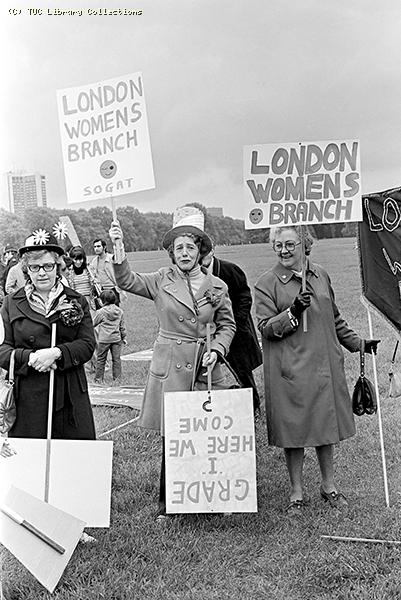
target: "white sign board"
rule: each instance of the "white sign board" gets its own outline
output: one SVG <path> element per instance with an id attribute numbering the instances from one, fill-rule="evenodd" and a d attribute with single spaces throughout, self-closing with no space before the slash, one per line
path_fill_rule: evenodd
<path id="1" fill-rule="evenodd" d="M 52 440 L 51 449 L 49 499 L 50 504 L 86 522 L 88 527 L 108 527 L 110 523 L 112 456 L 113 441 Z M 11 485 L 15 486 L 43 500 L 45 487 L 46 439 L 8 438 L 9 444 L 17 453 L 8 457 L 0 457 L 0 479 L 2 483 L 0 493 L 0 501 Z"/>
<path id="2" fill-rule="evenodd" d="M 230 389 L 211 391 L 211 405 L 203 404 L 208 401 L 208 391 L 203 391 L 166 393 L 164 399 L 166 474 L 166 513 L 257 512 L 255 440 L 252 393 L 252 389 Z"/>
<path id="3" fill-rule="evenodd" d="M 64 89 L 57 92 L 59 119 L 68 203 L 73 203 L 126 194 L 155 187 L 142 73 L 131 74 L 79 87 Z"/>
<path id="4" fill-rule="evenodd" d="M 0 541 L 49 591 L 53 592 L 67 565 L 78 542 L 85 526 L 84 522 L 48 504 L 13 486 L 3 500 L 2 504 L 14 511 L 26 521 L 42 532 L 65 550 L 62 554 L 57 552 L 33 533 L 0 512 Z"/>
<path id="5" fill-rule="evenodd" d="M 327 224 L 362 220 L 362 201 L 360 167 L 360 143 L 356 140 L 334 141 L 302 142 L 245 146 L 243 151 L 245 224 L 246 229 L 270 228 L 274 226 L 320 224 Z"/>

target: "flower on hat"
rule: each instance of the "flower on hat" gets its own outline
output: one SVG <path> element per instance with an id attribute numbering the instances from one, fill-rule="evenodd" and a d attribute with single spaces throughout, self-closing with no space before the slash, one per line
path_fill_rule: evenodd
<path id="1" fill-rule="evenodd" d="M 45 230 L 40 228 L 36 230 L 34 230 L 32 235 L 34 244 L 37 245 L 42 245 L 47 244 L 50 238 L 50 234 Z"/>
<path id="2" fill-rule="evenodd" d="M 66 238 L 68 230 L 67 229 L 67 225 L 60 221 L 54 225 L 52 231 L 57 240 L 63 240 Z"/>

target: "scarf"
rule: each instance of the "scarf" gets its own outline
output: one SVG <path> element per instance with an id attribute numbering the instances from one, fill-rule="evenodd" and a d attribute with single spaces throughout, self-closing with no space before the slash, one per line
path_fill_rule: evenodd
<path id="1" fill-rule="evenodd" d="M 190 296 L 192 300 L 195 313 L 199 316 L 199 309 L 197 301 L 194 294 L 198 291 L 203 282 L 205 278 L 205 274 L 201 270 L 199 263 L 190 271 L 181 271 L 178 267 L 178 272 L 182 278 L 186 281 Z"/>
<path id="2" fill-rule="evenodd" d="M 27 300 L 32 310 L 48 318 L 52 315 L 57 312 L 59 304 L 62 304 L 66 299 L 64 292 L 64 286 L 59 279 L 50 290 L 47 300 L 44 300 L 32 283 L 27 283 L 24 288 Z"/>

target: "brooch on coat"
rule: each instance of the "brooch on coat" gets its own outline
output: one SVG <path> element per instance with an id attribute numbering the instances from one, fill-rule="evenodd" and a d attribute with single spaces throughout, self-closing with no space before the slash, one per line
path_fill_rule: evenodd
<path id="1" fill-rule="evenodd" d="M 218 305 L 219 302 L 221 297 L 216 294 L 215 294 L 212 290 L 208 289 L 204 292 L 203 296 L 205 303 L 210 303 L 213 307 Z"/>
<path id="2" fill-rule="evenodd" d="M 81 306 L 75 299 L 63 302 L 59 307 L 59 319 L 65 326 L 69 327 L 73 327 L 77 325 L 83 320 L 84 312 Z"/>

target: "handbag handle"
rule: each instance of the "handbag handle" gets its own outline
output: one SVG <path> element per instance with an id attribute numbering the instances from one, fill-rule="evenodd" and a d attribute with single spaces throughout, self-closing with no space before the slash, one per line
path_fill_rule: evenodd
<path id="1" fill-rule="evenodd" d="M 243 387 L 241 382 L 237 374 L 230 364 L 224 356 L 219 354 L 219 356 L 218 360 L 223 363 L 224 363 L 233 376 L 235 380 L 239 387 Z"/>
<path id="2" fill-rule="evenodd" d="M 361 340 L 360 349 L 360 375 L 362 379 L 364 378 L 365 374 L 365 340 L 363 339 Z"/>
<path id="3" fill-rule="evenodd" d="M 15 356 L 16 350 L 14 349 L 11 354 L 10 359 L 10 361 L 8 373 L 8 380 L 11 385 L 15 384 L 14 383 L 14 378 L 15 360 Z"/>

